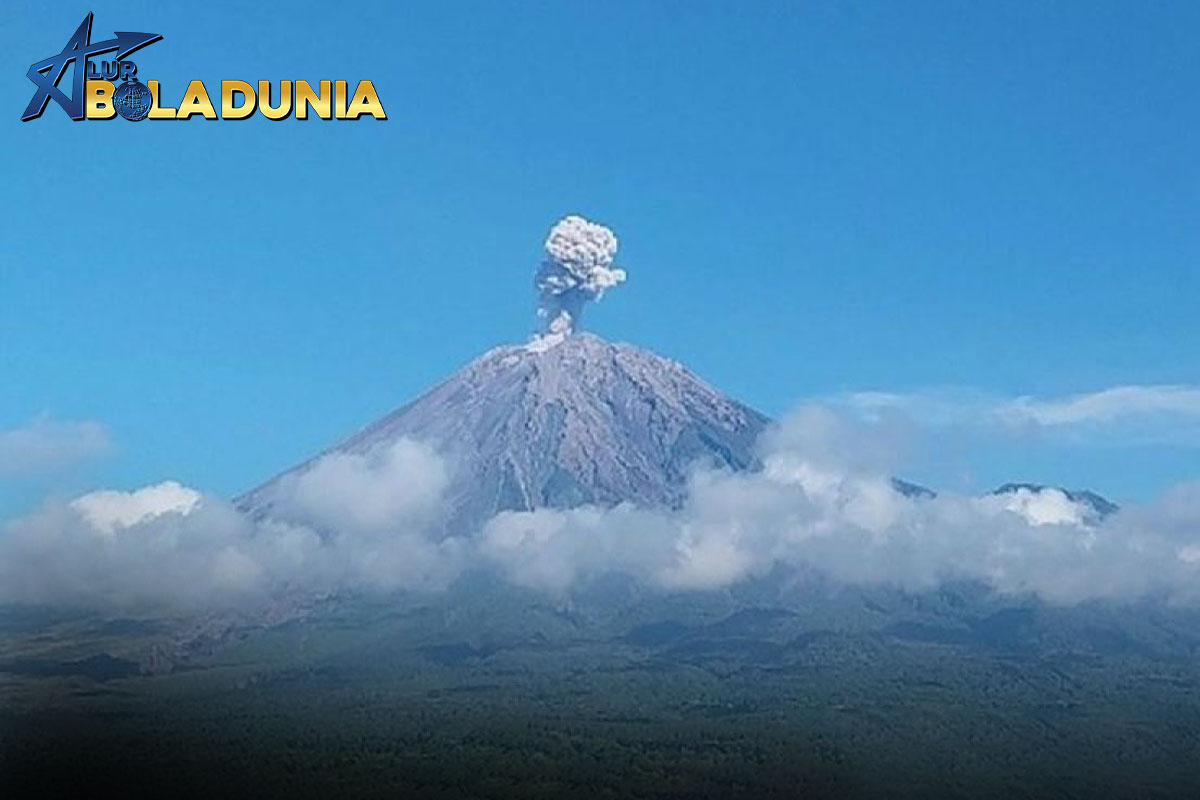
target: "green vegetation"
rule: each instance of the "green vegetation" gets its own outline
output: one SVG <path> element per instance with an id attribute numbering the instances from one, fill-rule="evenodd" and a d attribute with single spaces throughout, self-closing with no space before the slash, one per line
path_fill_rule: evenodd
<path id="1" fill-rule="evenodd" d="M 437 605 L 408 602 L 332 604 L 305 619 L 258 630 L 232 631 L 220 646 L 204 645 L 162 674 L 127 674 L 135 653 L 168 646 L 163 626 L 61 619 L 38 625 L 0 627 L 0 797 L 74 795 L 76 786 L 162 796 L 611 797 L 1200 797 L 1200 674 L 1187 617 L 1100 609 L 997 608 L 947 597 L 911 598 L 882 594 L 828 603 L 823 614 L 762 607 L 730 608 L 711 598 L 682 609 L 645 599 L 603 618 L 580 608 L 563 610 L 519 598 Z M 98 660 L 84 654 L 99 647 L 111 656 Z"/>

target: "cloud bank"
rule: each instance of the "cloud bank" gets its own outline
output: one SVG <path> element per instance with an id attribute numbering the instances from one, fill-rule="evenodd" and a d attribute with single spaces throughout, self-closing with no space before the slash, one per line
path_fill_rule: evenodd
<path id="1" fill-rule="evenodd" d="M 699 472 L 694 476 L 686 505 L 674 513 L 619 508 L 610 512 L 541 510 L 497 516 L 483 529 L 483 551 L 517 583 L 560 592 L 585 575 L 618 568 L 664 589 L 691 590 L 717 589 L 767 573 L 781 565 L 816 571 L 834 580 L 856 585 L 885 585 L 913 591 L 929 590 L 950 581 L 978 581 L 1004 594 L 1031 594 L 1053 603 L 1071 604 L 1094 599 L 1131 600 L 1150 597 L 1191 604 L 1200 596 L 1200 484 L 1179 487 L 1151 505 L 1127 508 L 1102 520 L 1088 507 L 1058 490 L 1020 490 L 1007 495 L 910 497 L 899 492 L 871 455 L 842 449 L 846 443 L 875 438 L 876 428 L 810 408 L 785 420 L 767 443 L 761 473 Z"/>
<path id="2" fill-rule="evenodd" d="M 244 604 L 290 593 L 443 589 L 470 570 L 494 570 L 513 583 L 561 596 L 588 578 L 619 571 L 665 593 L 721 589 L 786 567 L 852 585 L 882 585 L 920 592 L 950 581 L 976 581 L 1004 594 L 1036 596 L 1052 603 L 1153 598 L 1173 603 L 1200 603 L 1200 483 L 1180 486 L 1153 502 L 1105 516 L 1061 491 L 1021 489 L 1001 495 L 910 496 L 898 491 L 890 477 L 905 431 L 882 420 L 873 423 L 815 406 L 799 410 L 779 424 L 761 443 L 763 470 L 751 474 L 697 469 L 682 509 L 656 510 L 623 506 L 501 513 L 474 532 L 451 535 L 441 528 L 451 465 L 420 442 L 403 441 L 371 453 L 327 455 L 282 488 L 269 516 L 252 520 L 223 500 L 170 482 L 129 492 L 95 492 L 68 502 L 54 502 L 4 527 L 0 540 L 0 602 L 61 604 L 121 611 L 176 612 Z"/>
<path id="3" fill-rule="evenodd" d="M 115 611 L 172 613 L 243 606 L 285 593 L 325 593 L 342 590 L 440 589 L 447 585 L 463 565 L 460 540 L 436 540 L 431 526 L 446 479 L 444 465 L 426 446 L 402 440 L 393 447 L 363 456 L 332 455 L 318 461 L 310 472 L 284 486 L 271 518 L 252 520 L 223 499 L 169 481 L 130 492 L 98 491 L 64 502 L 51 501 L 32 514 L 6 525 L 0 538 L 0 603 L 61 605 Z"/>

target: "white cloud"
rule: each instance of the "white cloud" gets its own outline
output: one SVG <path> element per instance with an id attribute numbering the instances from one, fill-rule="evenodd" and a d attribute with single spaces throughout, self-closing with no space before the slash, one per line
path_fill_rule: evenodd
<path id="1" fill-rule="evenodd" d="M 1180 385 L 1131 385 L 1115 387 L 1092 393 L 1071 395 L 1063 398 L 1041 399 L 1026 396 L 1017 398 L 996 408 L 998 418 L 1016 422 L 1031 421 L 1043 426 L 1071 425 L 1085 423 L 1108 423 L 1131 417 L 1162 415 L 1200 420 L 1200 388 Z"/>
<path id="2" fill-rule="evenodd" d="M 437 589 L 452 581 L 464 565 L 463 541 L 438 539 L 430 524 L 445 483 L 445 466 L 427 447 L 403 440 L 390 448 L 364 456 L 330 456 L 316 461 L 308 472 L 286 485 L 280 496 L 279 518 L 252 520 L 222 499 L 170 482 L 129 492 L 97 491 L 68 502 L 50 502 L 34 513 L 6 525 L 0 533 L 0 602 L 71 605 L 109 610 L 168 612 L 227 607 L 260 601 L 282 592 L 322 593 L 342 589 Z"/>
<path id="3" fill-rule="evenodd" d="M 36 512 L 7 525 L 0 540 L 0 597 L 7 602 L 49 604 L 144 613 L 229 606 L 263 596 L 270 587 L 252 578 L 259 563 L 270 564 L 285 557 L 272 543 L 258 538 L 251 522 L 216 498 L 205 497 L 188 510 L 163 508 L 135 519 L 131 511 L 120 520 L 96 514 L 96 508 L 113 509 L 109 500 L 100 504 L 49 502 Z M 149 509 L 146 489 L 127 494 Z"/>
<path id="4" fill-rule="evenodd" d="M 1088 393 L 1042 398 L 1030 396 L 1003 398 L 960 389 L 940 389 L 908 393 L 860 392 L 829 399 L 832 404 L 853 410 L 874 421 L 901 415 L 923 424 L 938 427 L 976 428 L 1001 432 L 1035 431 L 1050 436 L 1064 436 L 1079 441 L 1090 439 L 1108 444 L 1157 444 L 1195 447 L 1200 445 L 1200 387 L 1184 385 L 1123 385 Z"/>
<path id="5" fill-rule="evenodd" d="M 274 496 L 275 513 L 285 519 L 300 520 L 327 529 L 358 533 L 378 532 L 401 526 L 417 528 L 428 524 L 448 483 L 447 469 L 441 460 L 428 446 L 409 440 L 400 440 L 392 446 L 361 454 L 333 453 L 320 458 L 308 470 L 285 476 Z"/>
<path id="6" fill-rule="evenodd" d="M 111 441 L 105 426 L 89 421 L 56 421 L 46 416 L 41 416 L 26 425 L 0 431 L 0 477 L 28 475 L 57 469 L 105 455 L 111 448 Z"/>
<path id="7" fill-rule="evenodd" d="M 168 513 L 190 514 L 201 500 L 201 494 L 172 480 L 151 486 L 129 492 L 105 490 L 93 492 L 77 498 L 69 504 L 96 530 L 106 535 L 112 535 L 117 529 L 131 526 Z"/>
<path id="8" fill-rule="evenodd" d="M 544 509 L 531 512 L 502 512 L 489 521 L 472 545 L 473 555 L 488 564 L 497 565 L 517 584 L 553 592 L 565 592 L 579 580 L 599 572 L 618 571 L 646 580 L 654 579 L 654 570 L 671 558 L 676 528 L 668 517 L 625 505 L 609 509 L 587 507 L 570 510 Z"/>
<path id="9" fill-rule="evenodd" d="M 981 498 L 979 502 L 986 509 L 1007 511 L 1018 514 L 1032 525 L 1054 525 L 1058 524 L 1083 525 L 1089 518 L 1088 510 L 1079 503 L 1074 501 L 1062 490 L 1055 488 L 1048 488 L 1036 491 L 1026 488 L 1020 488 L 1013 492 Z"/>
<path id="10" fill-rule="evenodd" d="M 613 570 L 629 572 L 664 589 L 720 589 L 782 566 L 819 573 L 848 584 L 883 584 L 911 590 L 927 590 L 947 581 L 978 581 L 1006 594 L 1033 593 L 1051 602 L 1068 604 L 1096 598 L 1127 600 L 1151 596 L 1186 602 L 1200 601 L 1200 486 L 1181 488 L 1154 503 L 1124 510 L 1101 521 L 1088 507 L 1055 490 L 980 497 L 950 494 L 912 499 L 895 491 L 885 471 L 846 464 L 871 463 L 841 449 L 846 442 L 870 441 L 877 427 L 805 411 L 785 421 L 770 441 L 762 473 L 698 472 L 684 507 L 675 512 L 631 510 L 531 511 L 499 517 L 484 528 L 482 553 L 518 584 L 561 591 L 582 576 Z M 818 442 L 834 443 L 830 450 L 813 444 Z"/>
<path id="11" fill-rule="evenodd" d="M 674 511 L 629 507 L 503 512 L 469 535 L 447 535 L 439 526 L 450 467 L 427 447 L 407 440 L 373 453 L 325 456 L 281 488 L 271 518 L 251 520 L 224 501 L 169 482 L 132 492 L 96 492 L 68 503 L 53 503 L 9 525 L 0 534 L 0 600 L 129 609 L 195 609 L 248 603 L 284 592 L 320 593 L 343 590 L 439 590 L 471 568 L 492 568 L 516 584 L 563 595 L 587 578 L 617 571 L 665 591 L 717 590 L 783 568 L 819 573 L 837 582 L 927 590 L 947 581 L 978 581 L 1004 594 L 1033 594 L 1055 603 L 1154 597 L 1187 604 L 1200 601 L 1200 483 L 1178 487 L 1150 504 L 1128 507 L 1103 519 L 1062 492 L 1021 489 L 999 496 L 906 497 L 889 480 L 903 428 L 809 408 L 788 417 L 763 441 L 763 470 L 751 474 L 702 469 L 693 474 L 684 506 Z"/>

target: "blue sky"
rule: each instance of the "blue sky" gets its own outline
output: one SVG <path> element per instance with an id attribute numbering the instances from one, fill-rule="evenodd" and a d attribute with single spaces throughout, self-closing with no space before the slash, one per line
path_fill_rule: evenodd
<path id="1" fill-rule="evenodd" d="M 936 419 L 945 396 L 970 400 L 913 458 L 913 479 L 980 488 L 1019 478 L 1093 488 L 1126 500 L 1199 475 L 1200 405 L 1187 400 L 1075 423 L 994 425 L 995 414 L 1022 396 L 1053 404 L 1119 387 L 1200 384 L 1198 293 L 1200 6 L 1188 3 L 913 3 L 219 3 L 8 4 L 0 23 L 6 204 L 0 227 L 0 431 L 26 432 L 71 422 L 103 426 L 108 444 L 91 442 L 69 468 L 4 471 L 0 448 L 0 511 L 99 486 L 129 487 L 170 478 L 228 495 L 249 487 L 410 398 L 487 347 L 525 338 L 533 326 L 532 276 L 546 229 L 563 213 L 578 212 L 615 228 L 630 281 L 587 312 L 588 328 L 677 357 L 727 391 L 773 415 L 814 397 L 854 405 L 859 392 L 885 392 L 917 419 Z M 34 86 L 23 77 L 30 64 L 58 52 L 89 9 L 97 40 L 121 29 L 161 33 L 164 39 L 135 55 L 140 77 L 160 79 L 166 99 L 178 99 L 190 79 L 372 79 L 391 118 L 386 122 L 71 122 L 54 105 L 36 122 L 18 122 Z"/>

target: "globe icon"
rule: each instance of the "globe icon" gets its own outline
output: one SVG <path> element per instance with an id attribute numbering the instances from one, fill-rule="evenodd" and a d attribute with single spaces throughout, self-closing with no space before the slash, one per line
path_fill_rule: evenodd
<path id="1" fill-rule="evenodd" d="M 119 114 L 127 120 L 136 121 L 144 119 L 152 108 L 153 99 L 148 88 L 136 80 L 130 80 L 119 86 L 115 91 L 113 97 L 114 106 Z"/>

